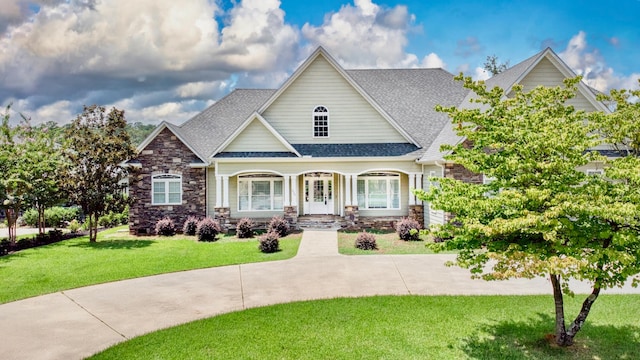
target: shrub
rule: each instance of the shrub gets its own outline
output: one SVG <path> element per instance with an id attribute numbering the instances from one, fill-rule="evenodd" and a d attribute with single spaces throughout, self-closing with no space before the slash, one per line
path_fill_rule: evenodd
<path id="1" fill-rule="evenodd" d="M 52 207 L 45 210 L 45 227 L 59 227 L 62 223 L 71 221 L 78 218 L 80 211 L 78 207 Z M 23 213 L 22 218 L 25 224 L 32 227 L 37 227 L 38 213 L 36 209 L 32 208 L 27 210 Z"/>
<path id="2" fill-rule="evenodd" d="M 175 227 L 173 222 L 170 218 L 166 217 L 157 222 L 156 224 L 155 231 L 156 229 L 156 234 L 162 236 L 173 236 L 175 233 Z"/>
<path id="3" fill-rule="evenodd" d="M 69 222 L 68 226 L 67 226 L 70 232 L 74 234 L 81 228 L 81 224 L 75 219 L 74 219 L 70 222 Z"/>
<path id="4" fill-rule="evenodd" d="M 192 236 L 196 235 L 196 233 L 198 225 L 198 219 L 194 216 L 189 216 L 185 221 L 183 227 L 183 234 L 187 235 Z"/>
<path id="5" fill-rule="evenodd" d="M 98 225 L 101 227 L 110 227 L 111 225 L 111 220 L 109 214 L 105 214 L 105 215 L 100 216 L 98 220 Z"/>
<path id="6" fill-rule="evenodd" d="M 264 253 L 273 253 L 279 251 L 279 240 L 280 236 L 276 231 L 272 230 L 259 237 L 259 250 Z"/>
<path id="7" fill-rule="evenodd" d="M 365 231 L 363 231 L 357 235 L 355 243 L 355 247 L 359 249 L 366 250 L 377 250 L 377 246 L 376 239 L 374 235 Z"/>
<path id="8" fill-rule="evenodd" d="M 413 219 L 405 218 L 398 222 L 396 226 L 396 231 L 400 239 L 407 241 L 415 241 L 420 240 L 420 226 L 419 222 Z"/>
<path id="9" fill-rule="evenodd" d="M 254 236 L 254 232 L 253 227 L 254 229 L 255 224 L 252 219 L 247 218 L 243 218 L 238 221 L 236 228 L 236 234 L 238 238 L 250 238 Z"/>
<path id="10" fill-rule="evenodd" d="M 210 217 L 206 217 L 198 223 L 196 234 L 199 241 L 215 241 L 218 234 L 222 232 L 222 229 L 219 223 Z"/>
<path id="11" fill-rule="evenodd" d="M 279 237 L 283 237 L 289 234 L 289 224 L 283 217 L 279 216 L 274 216 L 269 223 L 267 228 L 267 232 L 276 231 L 274 232 L 278 233 Z"/>

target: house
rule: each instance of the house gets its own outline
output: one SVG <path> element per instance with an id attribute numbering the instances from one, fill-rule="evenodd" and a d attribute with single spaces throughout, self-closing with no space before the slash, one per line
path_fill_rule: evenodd
<path id="1" fill-rule="evenodd" d="M 426 225 L 444 223 L 446 216 L 416 199 L 411 190 L 429 187 L 429 177 L 450 177 L 481 182 L 484 178 L 444 159 L 439 145 L 463 141 L 454 132 L 447 114 L 435 112 L 435 106 L 468 106 L 471 94 L 444 69 L 383 69 L 345 70 L 320 46 L 279 89 L 237 89 L 180 126 L 162 122 L 138 148 L 138 156 L 130 161 L 130 193 L 136 201 L 130 208 L 130 231 L 137 234 L 152 233 L 156 222 L 167 215 L 180 225 L 190 215 L 199 217 L 212 216 L 229 227 L 242 217 L 265 221 L 275 215 L 283 216 L 294 225 L 306 217 L 319 215 L 336 217 L 351 226 L 386 227 L 403 217 L 414 218 Z M 499 86 L 509 91 L 518 82 L 528 89 L 538 85 L 559 85 L 564 78 L 576 76 L 550 48 L 487 80 L 488 87 Z M 581 83 L 577 97 L 570 101 L 579 109 L 608 111 L 596 98 L 594 90 Z"/>

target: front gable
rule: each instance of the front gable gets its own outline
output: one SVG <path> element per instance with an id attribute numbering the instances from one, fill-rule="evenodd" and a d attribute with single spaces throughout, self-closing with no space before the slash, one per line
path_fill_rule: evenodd
<path id="1" fill-rule="evenodd" d="M 225 142 L 214 152 L 213 157 L 265 157 L 300 156 L 300 154 L 269 124 L 259 114 L 254 113 Z"/>
<path id="2" fill-rule="evenodd" d="M 551 87 L 563 85 L 564 79 L 575 76 L 573 73 L 567 74 L 563 74 L 557 66 L 553 64 L 551 60 L 547 57 L 543 57 L 520 82 L 524 91 L 529 91 L 537 86 L 544 86 Z M 599 110 L 593 102 L 593 94 L 585 94 L 584 92 L 579 89 L 574 98 L 569 100 L 567 103 L 574 106 L 577 109 L 591 112 Z M 586 97 L 590 95 L 591 99 Z"/>
<path id="3" fill-rule="evenodd" d="M 261 111 L 264 118 L 291 144 L 337 144 L 368 143 L 416 143 L 349 78 L 323 51 L 319 51 L 303 65 Z M 314 137 L 313 112 L 319 105 L 327 109 L 329 125 L 328 136 Z"/>

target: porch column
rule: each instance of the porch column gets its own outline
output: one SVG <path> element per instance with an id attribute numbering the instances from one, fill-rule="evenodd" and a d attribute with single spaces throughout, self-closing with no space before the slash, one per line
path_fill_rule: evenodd
<path id="1" fill-rule="evenodd" d="M 296 175 L 292 175 L 290 181 L 291 179 L 291 202 L 292 206 L 296 206 L 298 210 L 298 216 L 299 214 L 299 208 L 298 187 L 298 176 Z"/>
<path id="2" fill-rule="evenodd" d="M 358 201 L 357 200 L 357 175 L 352 175 L 352 179 L 351 198 L 351 205 L 357 205 Z"/>
<path id="3" fill-rule="evenodd" d="M 412 189 L 415 189 L 416 183 L 416 174 L 410 173 L 409 175 L 408 173 L 409 184 L 408 203 L 410 205 L 415 205 L 415 197 L 413 193 Z"/>
<path id="4" fill-rule="evenodd" d="M 352 175 L 344 175 L 344 179 L 345 191 L 344 189 L 345 195 L 345 205 L 352 205 L 351 188 Z"/>
<path id="5" fill-rule="evenodd" d="M 284 190 L 283 188 L 284 196 L 284 206 L 291 206 L 290 186 L 291 175 L 284 175 Z"/>
<path id="6" fill-rule="evenodd" d="M 423 174 L 421 173 L 417 173 L 416 176 L 416 184 L 415 189 L 418 190 L 422 190 L 423 188 Z M 418 205 L 422 205 L 422 201 L 416 198 L 416 204 Z"/>
<path id="7" fill-rule="evenodd" d="M 223 184 L 223 207 L 228 208 L 229 208 L 229 176 L 222 176 Z"/>
<path id="8" fill-rule="evenodd" d="M 218 208 L 222 207 L 222 176 L 218 175 L 216 175 L 216 194 L 215 207 Z"/>

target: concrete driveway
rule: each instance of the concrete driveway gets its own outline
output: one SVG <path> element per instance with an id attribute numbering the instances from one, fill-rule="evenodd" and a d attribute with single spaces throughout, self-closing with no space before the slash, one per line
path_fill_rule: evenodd
<path id="1" fill-rule="evenodd" d="M 342 256 L 337 253 L 337 235 L 336 231 L 306 230 L 303 236 L 298 255 L 290 260 L 229 266 L 159 275 L 74 289 L 0 305 L 0 338 L 2 342 L 2 357 L 8 359 L 81 359 L 122 341 L 150 332 L 183 323 L 224 313 L 255 307 L 302 300 L 379 295 L 438 295 L 551 294 L 550 285 L 546 279 L 487 282 L 470 279 L 468 271 L 443 265 L 454 255 L 392 255 Z M 605 293 L 640 293 L 640 289 L 628 287 L 610 290 Z M 572 286 L 577 292 L 586 293 L 590 291 L 588 285 L 576 283 Z"/>

